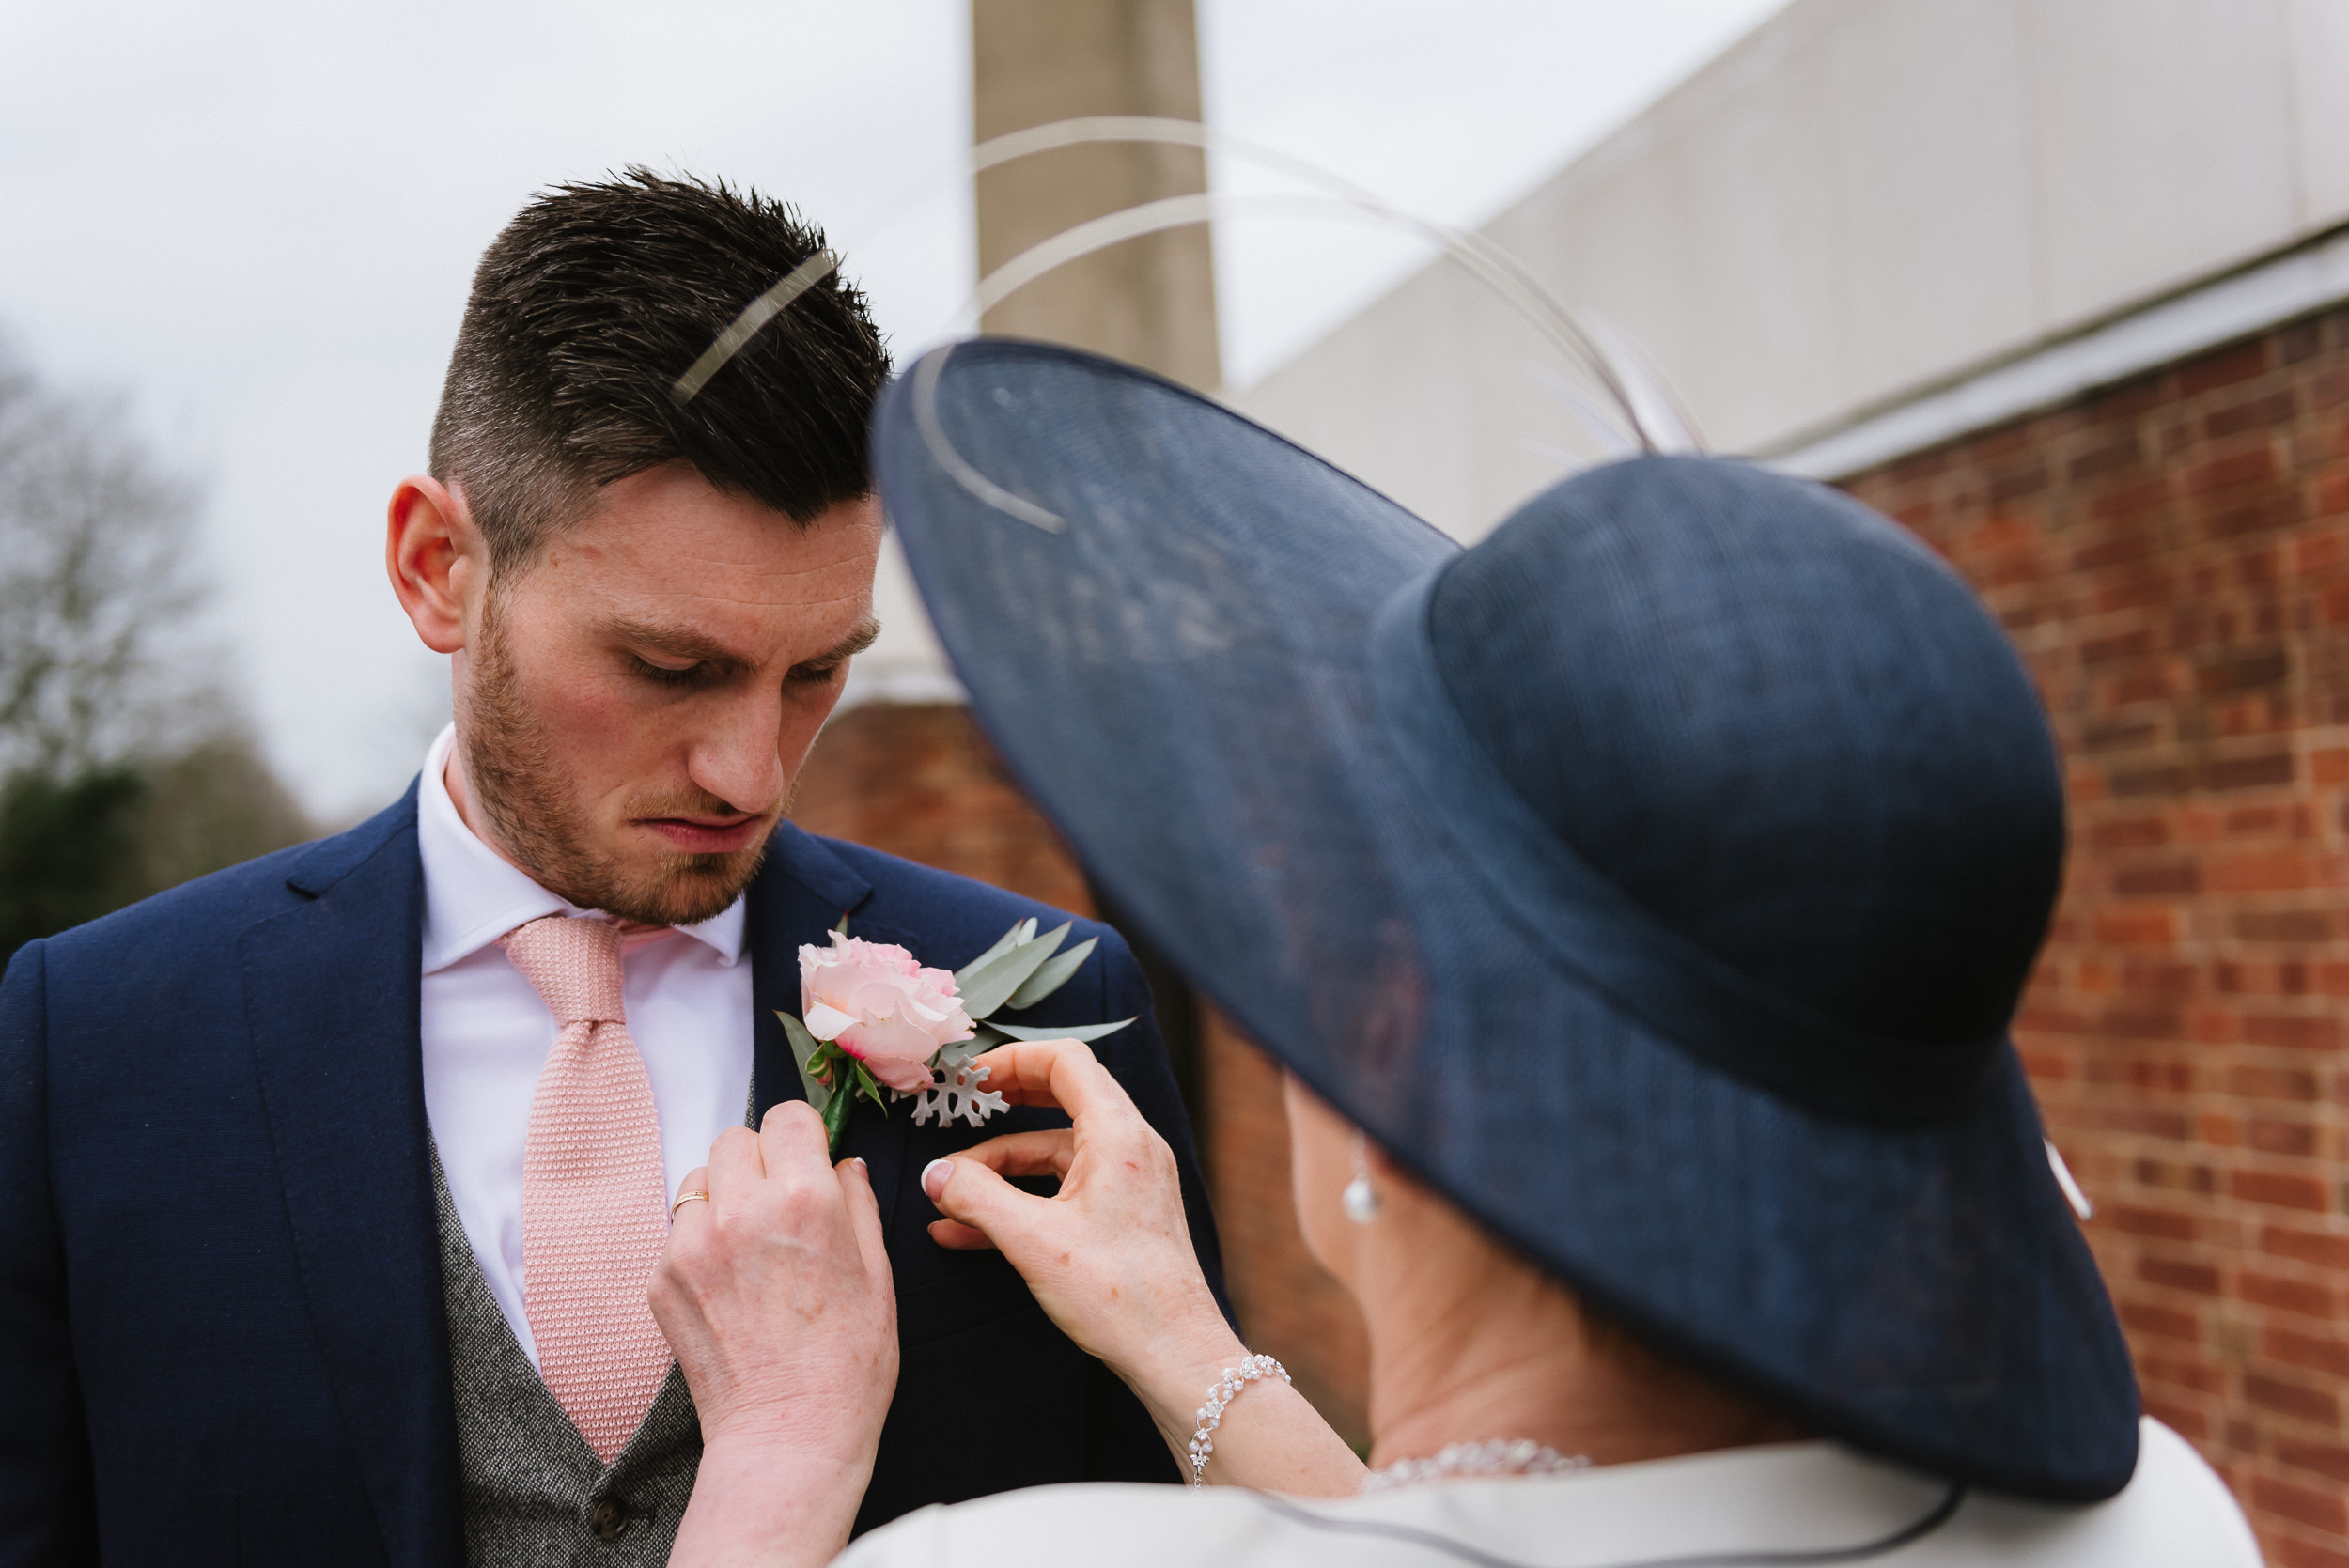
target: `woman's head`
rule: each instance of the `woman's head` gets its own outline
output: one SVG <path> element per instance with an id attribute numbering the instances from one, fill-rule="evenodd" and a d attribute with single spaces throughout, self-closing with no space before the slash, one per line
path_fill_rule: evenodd
<path id="1" fill-rule="evenodd" d="M 1478 1229 L 1642 1340 L 1833 1435 L 1941 1472 L 2046 1497 L 2101 1497 L 2124 1483 L 2135 1452 L 2135 1381 L 2108 1299 L 2046 1164 L 2034 1107 L 2003 1029 L 2047 919 L 2061 853 L 2061 780 L 2032 687 L 1996 623 L 1944 565 L 1848 496 L 1735 462 L 1648 458 L 1593 471 L 1543 493 L 1468 552 L 1334 470 L 1218 407 L 1119 366 L 1062 350 L 985 342 L 930 360 L 885 398 L 877 434 L 882 489 L 941 631 L 992 737 L 1119 904 L 1244 1030 Z"/>

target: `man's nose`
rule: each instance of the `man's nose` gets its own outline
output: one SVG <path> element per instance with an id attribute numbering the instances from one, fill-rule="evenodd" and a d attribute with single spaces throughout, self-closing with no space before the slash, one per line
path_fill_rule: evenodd
<path id="1" fill-rule="evenodd" d="M 770 809 L 785 789 L 786 776 L 779 753 L 783 713 L 779 694 L 748 695 L 725 706 L 710 728 L 695 739 L 688 772 L 694 785 L 724 801 L 736 810 L 756 815 Z"/>

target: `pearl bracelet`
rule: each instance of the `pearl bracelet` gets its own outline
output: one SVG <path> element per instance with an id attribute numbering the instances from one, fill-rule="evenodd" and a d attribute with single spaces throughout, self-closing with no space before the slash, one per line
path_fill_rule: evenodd
<path id="1" fill-rule="evenodd" d="M 1204 1486 L 1204 1470 L 1214 1451 L 1213 1433 L 1220 1423 L 1222 1411 L 1247 1384 L 1271 1375 L 1287 1384 L 1293 1381 L 1284 1367 L 1273 1357 L 1252 1354 L 1243 1358 L 1237 1368 L 1224 1368 L 1221 1381 L 1209 1390 L 1206 1404 L 1196 1412 L 1197 1428 L 1189 1444 L 1191 1470 L 1190 1486 Z"/>

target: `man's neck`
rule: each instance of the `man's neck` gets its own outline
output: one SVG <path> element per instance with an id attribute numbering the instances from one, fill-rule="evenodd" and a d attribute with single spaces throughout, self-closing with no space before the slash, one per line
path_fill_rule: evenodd
<path id="1" fill-rule="evenodd" d="M 477 809 L 461 759 L 461 746 L 452 745 L 443 768 L 443 784 L 461 823 L 474 838 L 509 865 L 543 887 L 537 876 L 508 853 L 490 827 L 486 814 Z M 650 938 L 677 928 L 671 926 L 648 924 L 614 916 L 612 921 L 619 929 L 624 939 Z"/>
<path id="2" fill-rule="evenodd" d="M 459 820 L 474 838 L 509 865 L 537 880 L 536 876 L 508 852 L 490 825 L 485 812 L 480 811 L 473 796 L 468 776 L 462 763 L 463 748 L 460 737 L 452 743 L 443 768 L 443 784 Z"/>

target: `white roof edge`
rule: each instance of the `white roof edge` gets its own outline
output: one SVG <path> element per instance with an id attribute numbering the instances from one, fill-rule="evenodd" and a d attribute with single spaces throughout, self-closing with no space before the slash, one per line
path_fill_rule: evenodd
<path id="1" fill-rule="evenodd" d="M 844 692 L 832 710 L 834 717 L 868 706 L 968 706 L 968 693 L 954 675 L 943 670 L 907 663 L 893 663 L 868 667 L 860 661 L 852 661 Z"/>
<path id="2" fill-rule="evenodd" d="M 1786 449 L 1762 454 L 1769 466 L 1805 477 L 1836 481 L 1947 441 L 2063 403 L 2080 395 L 2349 299 L 2349 229 L 2337 231 L 1876 412 Z"/>

